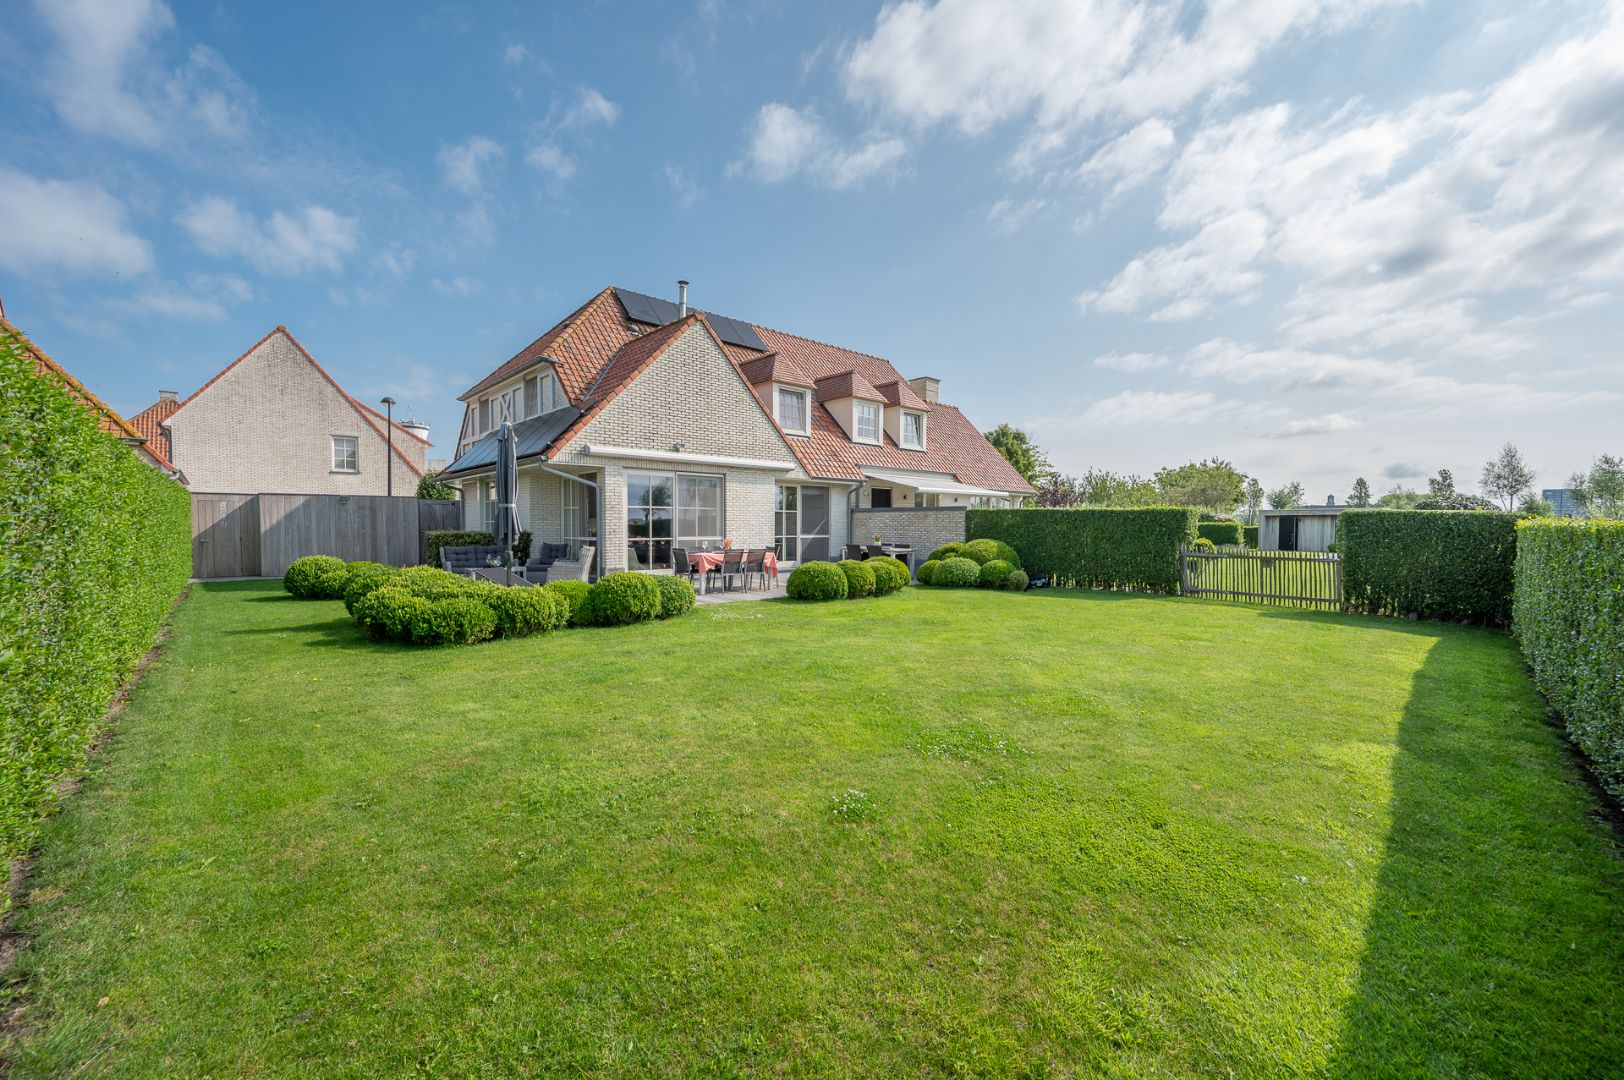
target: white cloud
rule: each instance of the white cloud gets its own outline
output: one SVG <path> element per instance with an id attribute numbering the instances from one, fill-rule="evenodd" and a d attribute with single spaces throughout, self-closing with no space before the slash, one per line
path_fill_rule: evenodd
<path id="1" fill-rule="evenodd" d="M 155 45 L 176 24 L 170 8 L 160 0 L 35 0 L 38 13 L 57 41 L 42 65 L 44 87 L 64 121 L 82 132 L 152 146 L 194 136 L 199 130 L 231 139 L 244 134 L 253 106 L 251 93 L 217 53 L 203 46 L 192 47 L 181 64 L 169 66 L 156 54 Z"/>
<path id="2" fill-rule="evenodd" d="M 1183 243 L 1152 250 L 1133 260 L 1101 289 L 1081 294 L 1077 299 L 1080 307 L 1112 313 L 1131 313 L 1153 305 L 1165 305 L 1151 314 L 1153 319 L 1189 318 L 1206 310 L 1218 299 L 1246 300 L 1265 277 L 1253 264 L 1266 245 L 1267 219 L 1254 211 L 1240 210 L 1206 224 L 1196 235 Z"/>
<path id="3" fill-rule="evenodd" d="M 569 129 L 601 125 L 607 126 L 613 124 L 619 116 L 619 108 L 596 89 L 588 87 L 581 90 L 577 100 L 566 113 L 560 126 L 565 129 Z"/>
<path id="4" fill-rule="evenodd" d="M 843 145 L 827 131 L 813 109 L 797 109 L 774 101 L 759 109 L 750 142 L 744 158 L 730 166 L 730 175 L 747 172 L 766 184 L 779 183 L 801 172 L 815 181 L 836 190 L 858 187 L 872 179 L 895 176 L 907 155 L 906 143 L 894 136 L 872 132 L 850 145 Z"/>
<path id="5" fill-rule="evenodd" d="M 1212 418 L 1218 414 L 1232 412 L 1240 404 L 1233 401 L 1221 401 L 1210 392 L 1184 391 L 1124 391 L 1115 395 L 1095 401 L 1082 412 L 1078 419 L 1084 427 L 1133 427 L 1184 422 L 1198 418 Z"/>
<path id="6" fill-rule="evenodd" d="M 1110 353 L 1097 357 L 1092 361 L 1094 366 L 1105 369 L 1127 372 L 1137 372 L 1157 369 L 1167 366 L 1169 361 L 1165 355 L 1137 352 L 1125 354 Z"/>
<path id="7" fill-rule="evenodd" d="M 1007 235 L 1017 231 L 1048 205 L 1046 200 L 1041 198 L 1033 198 L 1021 201 L 1006 198 L 995 202 L 988 210 L 987 219 L 1001 232 Z"/>
<path id="8" fill-rule="evenodd" d="M 502 57 L 505 64 L 512 66 L 518 66 L 524 64 L 532 56 L 527 46 L 521 43 L 510 43 L 502 50 Z"/>
<path id="9" fill-rule="evenodd" d="M 480 280 L 466 276 L 457 276 L 452 278 L 443 280 L 437 277 L 432 280 L 432 287 L 443 295 L 466 298 L 483 291 L 486 284 Z"/>
<path id="10" fill-rule="evenodd" d="M 360 230 L 355 219 L 316 204 L 290 214 L 279 210 L 263 221 L 241 210 L 232 200 L 221 196 L 210 196 L 189 205 L 176 218 L 200 250 L 215 257 L 241 257 L 265 274 L 294 275 L 316 270 L 339 271 L 345 257 L 356 249 Z"/>
<path id="11" fill-rule="evenodd" d="M 1391 463 L 1383 469 L 1382 474 L 1384 478 L 1397 481 L 1406 479 L 1417 478 L 1426 475 L 1426 471 L 1420 466 L 1416 464 L 1403 462 Z"/>
<path id="12" fill-rule="evenodd" d="M 1359 426 L 1357 421 L 1341 413 L 1330 413 L 1318 417 L 1297 419 L 1286 421 L 1270 434 L 1275 438 L 1288 438 L 1323 435 L 1350 430 Z"/>
<path id="13" fill-rule="evenodd" d="M 0 164 L 0 265 L 19 275 L 32 275 L 44 270 L 58 270 L 73 274 L 138 274 L 151 270 L 154 264 L 151 246 L 127 226 L 124 205 L 102 188 L 86 181 L 42 180 Z"/>
<path id="14" fill-rule="evenodd" d="M 184 283 L 158 282 L 140 292 L 133 299 L 117 301 L 113 304 L 121 310 L 140 315 L 157 315 L 175 319 L 206 321 L 223 319 L 227 315 L 229 306 L 247 301 L 254 296 L 253 288 L 239 276 L 229 274 L 222 275 L 190 274 Z"/>
<path id="15" fill-rule="evenodd" d="M 663 174 L 679 206 L 686 208 L 693 205 L 703 197 L 703 191 L 695 180 L 683 169 L 674 165 L 668 164 L 664 166 Z"/>
<path id="16" fill-rule="evenodd" d="M 564 151 L 554 141 L 546 140 L 533 145 L 526 151 L 526 160 L 532 167 L 559 182 L 567 181 L 575 173 L 577 166 L 575 159 Z"/>
<path id="17" fill-rule="evenodd" d="M 488 137 L 475 134 L 462 143 L 442 145 L 437 156 L 445 184 L 468 196 L 477 196 L 485 191 L 494 170 L 500 166 L 506 154 L 500 145 Z"/>
<path id="18" fill-rule="evenodd" d="M 1106 144 L 1078 169 L 1078 177 L 1110 187 L 1110 195 L 1118 195 L 1146 181 L 1163 167 L 1171 156 L 1175 141 L 1172 129 L 1163 121 L 1153 118 L 1144 121 L 1125 134 Z"/>

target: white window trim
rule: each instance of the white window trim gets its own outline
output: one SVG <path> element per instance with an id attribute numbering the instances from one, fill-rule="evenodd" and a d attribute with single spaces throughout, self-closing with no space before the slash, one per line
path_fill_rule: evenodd
<path id="1" fill-rule="evenodd" d="M 881 404 L 862 401 L 853 401 L 853 432 L 852 436 L 855 441 L 873 444 L 881 444 L 883 434 L 883 410 Z M 863 415 L 865 409 L 871 412 L 873 423 L 873 435 L 863 435 Z"/>
<path id="2" fill-rule="evenodd" d="M 903 410 L 899 427 L 899 433 L 904 437 L 900 445 L 904 448 L 921 450 L 925 449 L 926 435 L 926 422 L 924 413 L 910 410 Z M 919 437 L 917 442 L 907 442 L 908 421 L 910 417 L 918 419 Z"/>
<path id="3" fill-rule="evenodd" d="M 781 428 L 788 433 L 806 435 L 810 434 L 811 414 L 811 394 L 805 388 L 775 385 L 774 392 L 774 414 Z M 797 395 L 801 400 L 802 406 L 801 410 L 804 423 L 801 427 L 792 427 L 783 419 L 782 400 L 784 394 Z"/>
<path id="4" fill-rule="evenodd" d="M 339 474 L 352 475 L 359 474 L 360 470 L 359 458 L 360 440 L 359 435 L 341 435 L 335 434 L 330 437 L 330 472 Z M 347 440 L 354 444 L 354 466 L 349 468 L 341 468 L 338 464 L 338 443 L 340 439 Z"/>

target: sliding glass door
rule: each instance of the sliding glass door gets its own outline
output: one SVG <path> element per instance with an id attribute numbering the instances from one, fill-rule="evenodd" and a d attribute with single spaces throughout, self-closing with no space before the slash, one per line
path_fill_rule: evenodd
<path id="1" fill-rule="evenodd" d="M 721 546 L 723 535 L 725 480 L 717 474 L 627 473 L 627 508 L 628 568 L 634 570 L 671 569 L 673 546 L 694 549 Z"/>
<path id="2" fill-rule="evenodd" d="M 782 558 L 787 561 L 827 560 L 829 554 L 830 522 L 830 488 L 823 486 L 799 485 L 779 485 L 776 490 L 775 513 L 775 536 Z"/>

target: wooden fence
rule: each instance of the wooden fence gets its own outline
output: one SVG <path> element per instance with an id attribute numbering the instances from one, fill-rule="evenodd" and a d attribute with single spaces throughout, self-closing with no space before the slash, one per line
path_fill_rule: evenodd
<path id="1" fill-rule="evenodd" d="M 1192 596 L 1325 610 L 1341 610 L 1344 606 L 1341 558 L 1338 554 L 1321 552 L 1268 551 L 1226 547 L 1213 552 L 1181 548 L 1179 561 L 1181 592 Z"/>
<path id="2" fill-rule="evenodd" d="M 199 579 L 282 575 L 293 560 L 304 555 L 329 554 L 351 561 L 368 560 L 401 566 L 419 563 L 426 557 L 425 534 L 431 530 L 460 528 L 461 511 L 459 502 L 400 497 L 356 495 L 193 493 L 192 497 L 193 573 Z"/>

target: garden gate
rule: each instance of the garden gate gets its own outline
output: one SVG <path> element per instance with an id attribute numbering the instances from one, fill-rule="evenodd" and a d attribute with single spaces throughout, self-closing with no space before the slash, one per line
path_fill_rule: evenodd
<path id="1" fill-rule="evenodd" d="M 1335 611 L 1343 609 L 1342 561 L 1336 553 L 1283 551 L 1225 547 L 1211 552 L 1181 547 L 1179 559 L 1181 593 L 1194 596 Z"/>

